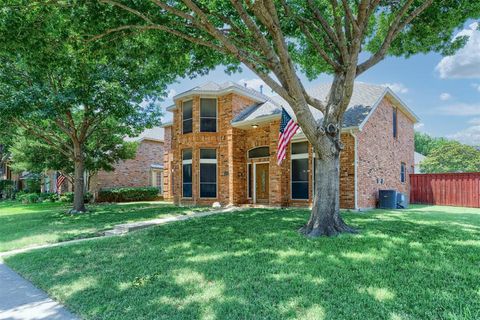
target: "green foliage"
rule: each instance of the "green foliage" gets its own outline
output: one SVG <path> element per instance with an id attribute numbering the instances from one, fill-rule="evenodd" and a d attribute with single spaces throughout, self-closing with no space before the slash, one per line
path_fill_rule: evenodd
<path id="1" fill-rule="evenodd" d="M 420 166 L 422 173 L 437 173 L 460 172 L 480 172 L 480 152 L 474 147 L 462 144 L 456 141 L 448 141 L 443 143 L 432 149 L 426 159 L 421 162 Z"/>
<path id="2" fill-rule="evenodd" d="M 415 151 L 425 156 L 428 156 L 433 149 L 438 147 L 449 142 L 449 140 L 445 138 L 441 137 L 432 137 L 428 134 L 419 132 L 415 132 Z"/>
<path id="3" fill-rule="evenodd" d="M 122 187 L 116 188 L 103 189 L 99 191 L 97 201 L 102 202 L 121 202 L 144 201 L 155 200 L 158 196 L 158 188 L 154 187 Z"/>
<path id="4" fill-rule="evenodd" d="M 29 204 L 36 203 L 40 201 L 40 197 L 38 193 L 32 193 L 21 191 L 19 192 L 18 192 L 16 196 L 16 200 L 24 204 Z"/>
<path id="5" fill-rule="evenodd" d="M 74 192 L 64 192 L 66 193 L 62 193 L 59 197 L 59 201 L 65 203 L 73 203 L 74 199 Z M 89 202 L 93 199 L 93 195 L 91 193 L 87 192 L 84 195 L 84 202 L 88 203 Z"/>
<path id="6" fill-rule="evenodd" d="M 6 199 L 11 199 L 14 197 L 15 193 L 15 185 L 14 181 L 5 179 L 6 180 L 0 180 L 0 200 L 2 197 Z"/>
<path id="7" fill-rule="evenodd" d="M 39 201 L 51 202 L 55 202 L 59 200 L 59 197 L 57 193 L 49 192 L 44 192 L 39 195 Z"/>
<path id="8" fill-rule="evenodd" d="M 31 193 L 40 193 L 41 191 L 41 182 L 40 178 L 29 178 L 24 180 L 25 186 L 25 191 Z"/>

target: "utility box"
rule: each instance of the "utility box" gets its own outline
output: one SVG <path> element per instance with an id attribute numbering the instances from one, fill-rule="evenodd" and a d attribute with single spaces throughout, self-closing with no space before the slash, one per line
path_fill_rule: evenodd
<path id="1" fill-rule="evenodd" d="M 405 194 L 398 192 L 397 195 L 397 208 L 402 209 L 406 209 L 408 206 Z"/>
<path id="2" fill-rule="evenodd" d="M 396 209 L 397 207 L 397 191 L 395 190 L 379 190 L 379 208 L 384 209 Z"/>

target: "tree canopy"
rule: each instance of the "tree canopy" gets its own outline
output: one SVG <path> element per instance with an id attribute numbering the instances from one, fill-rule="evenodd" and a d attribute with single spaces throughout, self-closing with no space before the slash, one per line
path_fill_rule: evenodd
<path id="1" fill-rule="evenodd" d="M 480 152 L 477 148 L 460 143 L 456 141 L 446 141 L 433 147 L 426 158 L 421 162 L 420 167 L 422 173 L 439 173 L 462 172 L 480 172 Z"/>
<path id="2" fill-rule="evenodd" d="M 157 102 L 165 93 L 166 86 L 180 76 L 204 73 L 217 64 L 223 57 L 219 55 L 192 54 L 194 50 L 205 51 L 203 47 L 181 41 L 171 35 L 152 34 L 144 33 L 126 38 L 90 41 L 91 36 L 108 26 L 110 10 L 100 10 L 98 2 L 77 0 L 51 2 L 23 0 L 12 0 L 0 10 L 0 65 L 0 128 L 10 128 L 13 133 L 18 128 L 30 138 L 42 140 L 42 151 L 46 143 L 50 150 L 71 163 L 60 161 L 65 168 L 74 168 L 75 198 L 74 205 L 75 211 L 84 211 L 83 196 L 84 170 L 91 160 L 96 164 L 91 166 L 105 168 L 122 154 L 116 151 L 120 139 L 137 136 L 146 128 L 159 125 L 161 113 Z M 151 43 L 162 44 L 163 53 Z"/>
<path id="3" fill-rule="evenodd" d="M 406 0 L 392 1 L 370 0 L 277 0 L 240 1 L 226 0 L 185 0 L 173 1 L 97 0 L 111 8 L 116 8 L 119 20 L 116 25 L 93 38 L 102 39 L 122 34 L 156 30 L 158 34 L 171 34 L 190 42 L 223 54 L 243 64 L 254 72 L 290 105 L 303 132 L 314 148 L 318 169 L 316 180 L 315 198 L 311 217 L 301 231 L 308 236 L 331 235 L 355 231 L 345 224 L 339 214 L 339 154 L 343 148 L 340 133 L 344 113 L 350 102 L 355 79 L 389 55 L 408 57 L 414 54 L 434 51 L 444 54 L 452 53 L 464 43 L 464 38 L 454 38 L 454 32 L 470 18 L 480 17 L 480 2 L 468 0 Z M 312 79 L 323 73 L 332 74 L 333 81 L 327 100 L 321 101 L 308 93 L 298 74 L 303 72 Z M 319 124 L 314 117 L 310 107 L 317 109 L 325 115 Z"/>
<path id="4" fill-rule="evenodd" d="M 432 151 L 434 149 L 444 144 L 449 142 L 449 140 L 443 137 L 433 137 L 427 134 L 428 133 L 415 132 L 415 151 L 425 156 L 428 156 Z"/>

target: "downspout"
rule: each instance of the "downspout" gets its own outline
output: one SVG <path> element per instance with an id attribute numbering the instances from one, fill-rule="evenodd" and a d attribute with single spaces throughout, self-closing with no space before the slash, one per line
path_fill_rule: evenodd
<path id="1" fill-rule="evenodd" d="M 358 205 L 358 181 L 357 176 L 358 158 L 357 141 L 357 137 L 354 130 L 352 129 L 351 128 L 350 133 L 354 139 L 354 202 L 355 210 L 357 211 L 359 210 Z"/>

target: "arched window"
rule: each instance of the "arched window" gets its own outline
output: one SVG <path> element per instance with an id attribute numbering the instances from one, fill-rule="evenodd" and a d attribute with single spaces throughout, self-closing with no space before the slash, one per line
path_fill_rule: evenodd
<path id="1" fill-rule="evenodd" d="M 254 148 L 248 151 L 248 157 L 249 159 L 256 158 L 269 157 L 270 155 L 269 147 L 265 146 L 264 147 L 260 147 Z"/>

